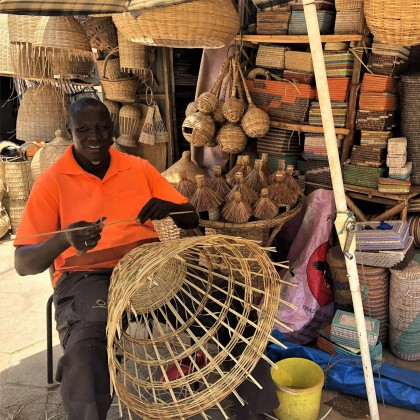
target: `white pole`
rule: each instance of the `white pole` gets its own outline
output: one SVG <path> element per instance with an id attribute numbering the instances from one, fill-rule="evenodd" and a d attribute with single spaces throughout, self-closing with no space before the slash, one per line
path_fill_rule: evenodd
<path id="1" fill-rule="evenodd" d="M 354 216 L 348 212 L 338 150 L 334 123 L 328 86 L 323 52 L 316 9 L 314 0 L 303 0 L 305 18 L 307 27 L 320 106 L 325 139 L 337 213 L 336 227 L 343 251 L 348 234 L 346 227 L 355 223 Z M 355 245 L 354 235 L 347 246 L 345 259 L 355 316 L 360 347 L 371 420 L 379 420 L 379 415 L 370 356 L 359 281 L 356 261 L 354 257 Z"/>

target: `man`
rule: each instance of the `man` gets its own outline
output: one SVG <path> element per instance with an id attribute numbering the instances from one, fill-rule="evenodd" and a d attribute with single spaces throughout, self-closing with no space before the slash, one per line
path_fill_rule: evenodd
<path id="1" fill-rule="evenodd" d="M 113 127 L 108 110 L 102 102 L 91 98 L 83 98 L 70 106 L 68 126 L 73 142 L 59 161 L 41 175 L 33 186 L 17 235 L 25 239 L 15 241 L 15 268 L 19 275 L 38 274 L 54 264 L 55 270 L 53 281 L 57 328 L 64 351 L 57 370 L 57 377 L 61 382 L 61 393 L 68 420 L 104 420 L 111 403 L 110 388 L 106 346 L 107 299 L 110 277 L 117 262 L 130 250 L 145 243 L 159 240 L 151 221 L 171 216 L 178 227 L 188 229 L 197 227 L 199 218 L 192 205 L 181 195 L 145 160 L 121 153 L 111 147 Z M 62 231 L 45 237 L 35 235 L 58 230 Z M 103 224 L 105 217 L 108 225 Z"/>

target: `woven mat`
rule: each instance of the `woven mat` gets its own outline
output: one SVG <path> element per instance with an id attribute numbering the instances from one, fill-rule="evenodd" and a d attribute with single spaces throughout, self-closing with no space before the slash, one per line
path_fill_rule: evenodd
<path id="1" fill-rule="evenodd" d="M 360 10 L 356 9 L 357 10 L 351 10 L 337 11 L 336 16 L 334 30 L 334 34 L 355 34 L 359 33 L 360 21 L 361 15 Z"/>
<path id="2" fill-rule="evenodd" d="M 307 30 L 305 18 L 303 11 L 298 11 L 294 10 L 290 20 L 288 34 L 293 35 L 307 35 Z M 334 24 L 335 18 L 335 12 L 321 10 L 317 14 L 319 27 L 321 35 L 329 34 L 333 33 Z"/>

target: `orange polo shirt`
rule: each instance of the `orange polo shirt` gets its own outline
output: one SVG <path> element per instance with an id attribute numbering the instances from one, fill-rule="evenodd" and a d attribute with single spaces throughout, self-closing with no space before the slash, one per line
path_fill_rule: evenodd
<path id="1" fill-rule="evenodd" d="M 53 286 L 64 271 L 89 271 L 104 268 L 114 268 L 117 263 L 127 252 L 143 243 L 157 241 L 158 236 L 150 220 L 143 225 L 138 224 L 134 219 L 106 226 L 110 222 L 135 218 L 146 203 L 154 197 L 180 204 L 188 202 L 186 198 L 176 191 L 162 175 L 147 161 L 138 157 L 122 153 L 111 147 L 110 151 L 111 159 L 110 166 L 104 178 L 100 179 L 82 169 L 75 160 L 72 152 L 73 146 L 69 146 L 63 156 L 37 179 L 33 187 L 17 232 L 17 238 L 62 229 L 72 223 L 83 220 L 93 222 L 104 216 L 107 218 L 98 246 L 82 256 L 76 256 L 77 251 L 74 247 L 70 247 L 57 257 L 54 262 L 56 271 L 54 275 Z M 33 245 L 45 241 L 49 236 L 15 240 L 14 245 Z"/>

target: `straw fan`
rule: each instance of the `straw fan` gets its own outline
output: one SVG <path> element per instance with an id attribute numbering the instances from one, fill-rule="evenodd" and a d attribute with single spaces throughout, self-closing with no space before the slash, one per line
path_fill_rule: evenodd
<path id="1" fill-rule="evenodd" d="M 172 240 L 145 245 L 131 251 L 118 264 L 113 272 L 108 300 L 108 323 L 107 327 L 109 367 L 113 387 L 121 402 L 127 406 L 129 412 L 150 419 L 175 418 L 183 419 L 199 414 L 206 418 L 204 411 L 214 406 L 218 407 L 227 420 L 228 417 L 219 403 L 231 393 L 243 404 L 247 403 L 234 390 L 247 379 L 260 386 L 251 374 L 260 357 L 271 363 L 264 354 L 267 343 L 274 340 L 271 334 L 280 298 L 280 277 L 265 251 L 254 242 L 224 235 L 211 235 Z M 265 298 L 259 307 L 252 302 L 257 293 L 264 293 Z M 125 331 L 124 319 L 132 320 L 129 330 Z M 229 371 L 224 361 L 232 366 Z M 255 286 L 261 282 L 261 290 Z"/>

